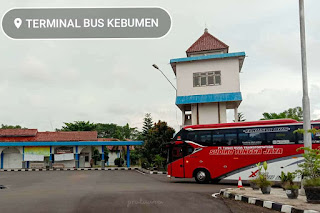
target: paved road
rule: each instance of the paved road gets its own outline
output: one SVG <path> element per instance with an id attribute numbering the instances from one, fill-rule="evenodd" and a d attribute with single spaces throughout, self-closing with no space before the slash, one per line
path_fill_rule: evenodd
<path id="1" fill-rule="evenodd" d="M 209 212 L 222 213 L 229 212 L 237 213 L 244 212 L 274 212 L 269 210 L 251 205 L 220 198 L 215 199 L 211 195 L 218 192 L 222 188 L 230 187 L 231 186 L 210 184 L 202 185 L 196 184 L 192 179 L 169 179 L 164 175 L 144 175 L 134 171 L 49 171 L 45 172 L 0 172 L 0 184 L 7 186 L 9 188 L 0 190 L 0 213 L 13 212 L 94 212 L 164 212 L 202 212 L 200 213 Z"/>

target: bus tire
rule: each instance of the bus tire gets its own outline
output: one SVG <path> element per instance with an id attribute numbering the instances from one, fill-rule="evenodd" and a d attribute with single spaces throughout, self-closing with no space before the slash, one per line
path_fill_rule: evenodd
<path id="1" fill-rule="evenodd" d="M 208 183 L 210 180 L 210 173 L 205 169 L 199 169 L 195 171 L 194 174 L 194 175 L 196 182 L 201 184 Z"/>

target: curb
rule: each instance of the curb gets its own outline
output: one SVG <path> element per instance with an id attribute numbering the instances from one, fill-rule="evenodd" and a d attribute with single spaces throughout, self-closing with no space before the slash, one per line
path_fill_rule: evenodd
<path id="1" fill-rule="evenodd" d="M 73 168 L 49 169 L 1 169 L 0 172 L 12 172 L 29 171 L 94 171 L 92 170 L 99 171 L 124 170 L 137 170 L 140 168 L 136 167 L 128 167 L 130 168 L 124 167 L 121 167 L 117 168 Z"/>
<path id="2" fill-rule="evenodd" d="M 221 189 L 219 194 L 224 197 L 227 198 L 235 200 L 240 201 L 258 206 L 264 207 L 270 209 L 281 212 L 288 213 L 319 213 L 318 211 L 312 210 L 305 210 L 299 209 L 293 206 L 275 202 L 271 201 L 268 201 L 257 198 L 246 196 L 228 192 L 229 191 L 227 190 L 232 188 L 228 188 L 226 189 Z"/>
<path id="3" fill-rule="evenodd" d="M 136 169 L 145 174 L 167 174 L 167 172 L 159 171 L 151 171 L 146 169 L 138 168 Z"/>

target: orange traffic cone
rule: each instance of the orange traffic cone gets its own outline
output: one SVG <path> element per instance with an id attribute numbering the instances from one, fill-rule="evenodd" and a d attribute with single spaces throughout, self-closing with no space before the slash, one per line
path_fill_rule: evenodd
<path id="1" fill-rule="evenodd" d="M 242 181 L 240 175 L 239 177 L 238 184 L 238 188 L 242 188 L 243 186 L 242 185 Z"/>

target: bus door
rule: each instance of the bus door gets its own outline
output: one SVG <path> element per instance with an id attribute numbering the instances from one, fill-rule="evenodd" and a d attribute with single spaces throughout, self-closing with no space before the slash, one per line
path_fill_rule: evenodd
<path id="1" fill-rule="evenodd" d="M 171 162 L 172 160 L 171 167 L 171 176 L 175 177 L 179 177 L 183 178 L 185 176 L 184 173 L 184 144 L 179 144 L 177 145 L 173 145 L 171 149 L 171 155 L 172 157 Z"/>

